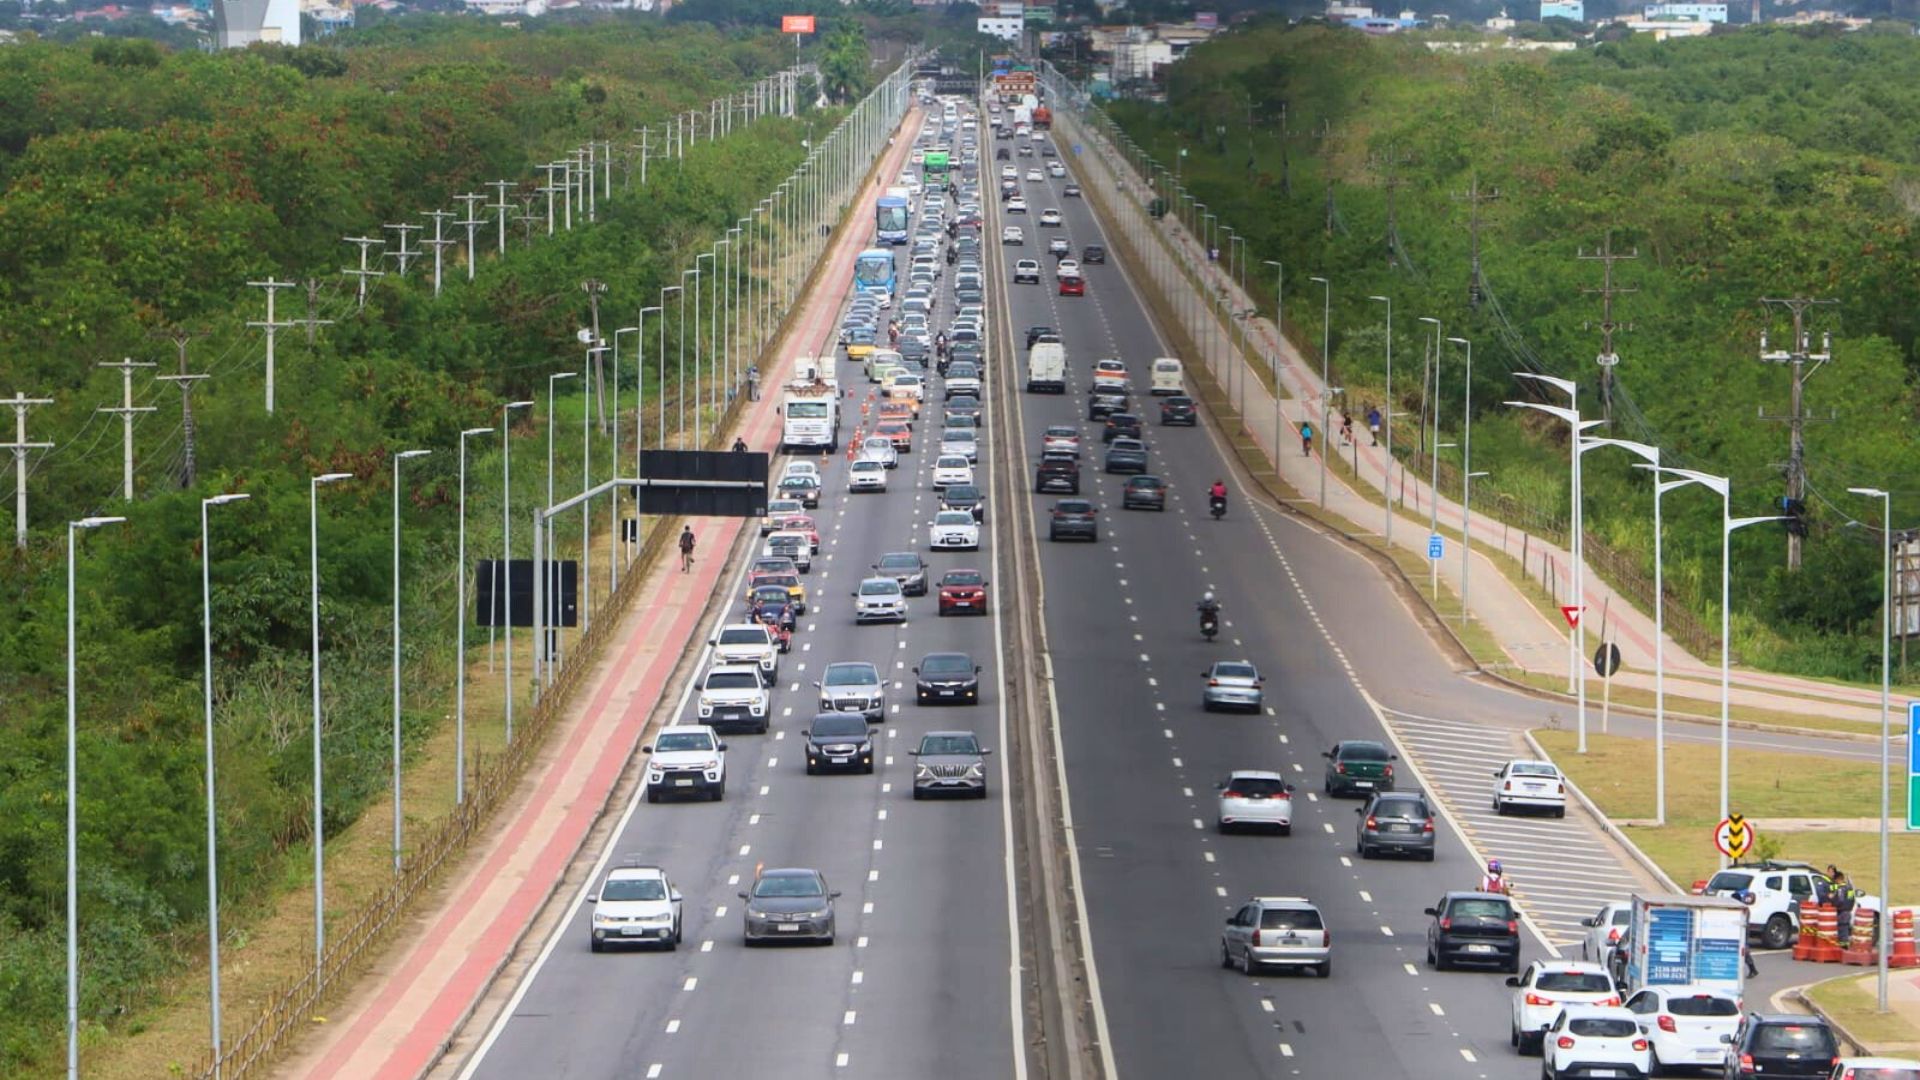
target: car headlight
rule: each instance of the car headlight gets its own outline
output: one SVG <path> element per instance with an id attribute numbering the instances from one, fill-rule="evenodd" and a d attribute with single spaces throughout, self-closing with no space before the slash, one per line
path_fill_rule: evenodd
<path id="1" fill-rule="evenodd" d="M 705 771 L 713 770 L 719 767 L 719 761 L 715 759 L 710 759 L 697 766 L 698 769 Z"/>
<path id="2" fill-rule="evenodd" d="M 970 778 L 979 778 L 983 776 L 983 763 L 975 763 L 968 766 L 967 775 Z"/>
<path id="3" fill-rule="evenodd" d="M 704 717 L 711 715 L 713 708 L 712 704 L 703 700 L 699 705 L 699 715 Z"/>
<path id="4" fill-rule="evenodd" d="M 930 766 L 923 764 L 916 764 L 915 775 L 916 779 L 929 779 L 933 777 L 933 773 Z"/>
<path id="5" fill-rule="evenodd" d="M 595 926 L 606 926 L 615 925 L 621 921 L 616 917 L 604 915 L 596 913 L 592 917 L 592 924 Z"/>

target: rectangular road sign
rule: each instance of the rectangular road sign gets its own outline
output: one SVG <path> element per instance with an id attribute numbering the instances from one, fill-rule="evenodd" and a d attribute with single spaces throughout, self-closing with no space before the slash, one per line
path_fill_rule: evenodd
<path id="1" fill-rule="evenodd" d="M 1427 557 L 1431 560 L 1438 560 L 1444 557 L 1445 546 L 1444 537 L 1438 533 L 1430 535 L 1427 548 Z"/>
<path id="2" fill-rule="evenodd" d="M 1920 702 L 1910 702 L 1908 720 L 1909 768 L 1909 787 L 1907 828 L 1911 831 L 1920 831 Z"/>

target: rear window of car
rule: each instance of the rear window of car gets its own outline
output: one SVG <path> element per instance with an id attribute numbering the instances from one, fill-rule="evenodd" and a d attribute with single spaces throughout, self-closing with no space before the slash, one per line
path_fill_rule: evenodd
<path id="1" fill-rule="evenodd" d="M 1383 745 L 1375 743 L 1358 743 L 1350 742 L 1342 745 L 1339 756 L 1342 760 L 1379 761 L 1388 761 L 1389 753 Z"/>
<path id="2" fill-rule="evenodd" d="M 1308 909 L 1267 909 L 1262 912 L 1261 929 L 1319 930 L 1324 927 L 1318 910 Z"/>
<path id="3" fill-rule="evenodd" d="M 1257 673 L 1253 665 L 1232 663 L 1221 663 L 1216 665 L 1215 672 L 1217 676 L 1240 678 L 1257 678 Z"/>
<path id="4" fill-rule="evenodd" d="M 1411 798 L 1382 798 L 1376 802 L 1373 815 L 1397 818 L 1425 819 L 1432 815 L 1423 800 Z"/>
<path id="5" fill-rule="evenodd" d="M 1274 796 L 1284 794 L 1287 790 L 1284 782 L 1278 779 L 1264 778 L 1241 777 L 1230 782 L 1229 787 L 1231 791 L 1244 795 Z"/>
<path id="6" fill-rule="evenodd" d="M 1576 1018 L 1569 1021 L 1568 1028 L 1572 1035 L 1589 1037 L 1610 1038 L 1621 1038 L 1636 1035 L 1639 1027 L 1633 1020 L 1624 1018 Z"/>
<path id="7" fill-rule="evenodd" d="M 1510 771 L 1512 775 L 1545 776 L 1552 777 L 1558 775 L 1557 769 L 1552 765 L 1539 763 L 1518 763 L 1513 765 Z"/>
<path id="8" fill-rule="evenodd" d="M 1688 997 L 1672 997 L 1667 1000 L 1667 1012 L 1676 1016 L 1703 1017 L 1722 1017 L 1737 1016 L 1739 1011 L 1738 1003 L 1729 998 L 1712 995 L 1697 995 Z"/>
<path id="9" fill-rule="evenodd" d="M 1447 913 L 1453 917 L 1482 917 L 1500 919 L 1512 919 L 1511 906 L 1504 901 L 1491 899 L 1468 898 L 1455 901 Z"/>
<path id="10" fill-rule="evenodd" d="M 767 643 L 767 635 L 765 629 L 758 627 L 747 628 L 727 629 L 721 632 L 720 641 L 721 645 L 742 644 L 752 644 L 763 645 Z"/>
<path id="11" fill-rule="evenodd" d="M 1610 978 L 1605 973 L 1595 972 L 1563 971 L 1546 970 L 1540 973 L 1536 980 L 1536 989 L 1569 993 L 1607 993 L 1613 989 Z"/>
<path id="12" fill-rule="evenodd" d="M 1814 1056 L 1831 1056 L 1837 1052 L 1832 1034 L 1826 1027 L 1812 1024 L 1760 1024 L 1755 1030 L 1749 1044 L 1751 1051 L 1770 1054 L 1794 1052 Z"/>

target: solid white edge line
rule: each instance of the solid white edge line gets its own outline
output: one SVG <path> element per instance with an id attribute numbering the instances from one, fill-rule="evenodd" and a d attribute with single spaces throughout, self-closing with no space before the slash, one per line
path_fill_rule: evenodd
<path id="1" fill-rule="evenodd" d="M 1021 944 L 1012 791 L 1007 694 L 998 695 L 998 735 L 1000 747 L 1000 779 L 1003 833 L 1003 868 L 1007 901 L 1008 955 L 1008 998 L 1015 1080 L 1027 1080 L 1027 1070 L 1022 989 Z M 1003 682 L 1007 658 L 1003 637 L 1003 603 L 995 603 L 992 608 L 994 647 L 1000 663 Z M 999 546 L 996 542 L 991 548 L 990 563 L 993 580 L 1004 580 L 1000 572 Z M 998 516 L 1006 508 L 995 501 L 1000 493 L 997 485 L 990 485 L 987 496 L 991 512 Z"/>

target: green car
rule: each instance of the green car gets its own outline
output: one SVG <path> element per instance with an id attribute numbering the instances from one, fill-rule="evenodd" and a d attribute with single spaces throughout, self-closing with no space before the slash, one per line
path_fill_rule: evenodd
<path id="1" fill-rule="evenodd" d="M 1355 794 L 1367 795 L 1376 792 L 1394 790 L 1394 766 L 1390 763 L 1398 759 L 1383 743 L 1367 740 L 1350 740 L 1337 743 L 1323 755 L 1327 760 L 1323 790 L 1328 796 Z"/>

